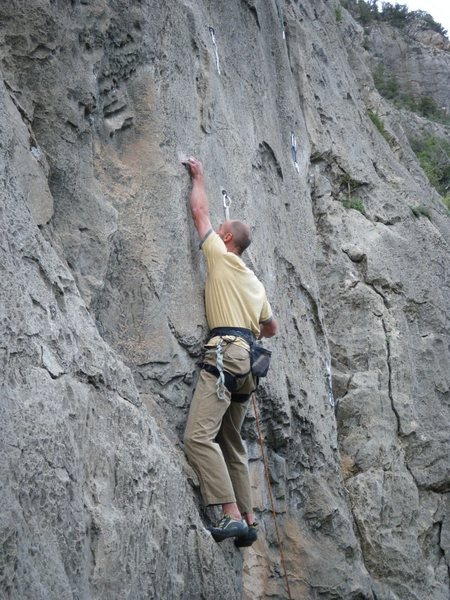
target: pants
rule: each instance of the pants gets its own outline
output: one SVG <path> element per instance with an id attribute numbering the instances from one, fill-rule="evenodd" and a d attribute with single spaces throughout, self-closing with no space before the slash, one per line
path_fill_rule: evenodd
<path id="1" fill-rule="evenodd" d="M 206 505 L 213 505 L 237 502 L 241 513 L 253 512 L 247 454 L 240 432 L 250 400 L 240 403 L 231 400 L 231 393 L 225 388 L 225 399 L 219 401 L 216 388 L 217 377 L 209 372 L 201 370 L 189 413 L 184 437 L 185 449 L 189 461 L 199 477 L 202 495 Z M 255 389 L 253 377 L 250 372 L 250 358 L 248 350 L 231 342 L 224 345 L 224 370 L 238 376 L 236 393 L 249 394 Z M 215 365 L 215 355 L 214 350 L 205 354 L 205 362 Z"/>

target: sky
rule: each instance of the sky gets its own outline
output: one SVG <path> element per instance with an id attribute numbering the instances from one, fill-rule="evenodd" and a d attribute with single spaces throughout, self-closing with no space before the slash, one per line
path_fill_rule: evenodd
<path id="1" fill-rule="evenodd" d="M 407 5 L 410 10 L 423 10 L 430 14 L 436 22 L 440 23 L 447 31 L 450 37 L 450 0 L 390 0 L 392 4 L 398 3 Z"/>

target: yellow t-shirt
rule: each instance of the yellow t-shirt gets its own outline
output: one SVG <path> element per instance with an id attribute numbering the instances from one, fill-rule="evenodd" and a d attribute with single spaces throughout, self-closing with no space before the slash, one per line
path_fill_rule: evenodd
<path id="1" fill-rule="evenodd" d="M 226 247 L 219 235 L 211 230 L 206 236 L 201 245 L 207 264 L 208 272 L 205 287 L 205 295 L 206 315 L 209 328 L 226 327 L 238 327 L 252 330 L 255 335 L 259 337 L 260 329 L 260 324 L 272 320 L 272 311 L 263 285 L 256 276 L 245 264 L 239 256 L 227 251 Z"/>

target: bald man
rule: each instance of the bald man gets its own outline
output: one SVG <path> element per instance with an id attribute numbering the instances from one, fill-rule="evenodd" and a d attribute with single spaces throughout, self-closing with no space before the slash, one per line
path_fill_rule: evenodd
<path id="1" fill-rule="evenodd" d="M 238 547 L 251 545 L 257 538 L 257 528 L 254 518 L 246 448 L 240 432 L 256 382 L 251 372 L 250 347 L 256 338 L 274 336 L 277 328 L 263 285 L 241 259 L 241 255 L 251 243 L 251 229 L 241 221 L 224 221 L 215 233 L 211 224 L 202 164 L 196 158 L 189 158 L 184 164 L 189 170 L 192 182 L 190 204 L 194 223 L 201 241 L 201 247 L 207 262 L 207 276 L 205 288 L 206 316 L 210 332 L 205 348 L 204 360 L 190 408 L 184 439 L 187 457 L 199 477 L 202 495 L 206 505 L 222 505 L 223 517 L 217 525 L 208 528 L 217 542 L 233 536 Z"/>

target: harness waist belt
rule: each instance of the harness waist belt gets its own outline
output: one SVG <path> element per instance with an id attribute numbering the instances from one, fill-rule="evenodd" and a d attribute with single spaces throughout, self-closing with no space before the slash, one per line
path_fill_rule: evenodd
<path id="1" fill-rule="evenodd" d="M 232 374 L 224 370 L 225 386 L 231 394 L 231 401 L 241 403 L 248 401 L 250 399 L 251 393 L 245 394 L 236 393 L 235 390 L 237 386 L 236 377 Z M 200 368 L 210 373 L 216 377 L 219 377 L 220 373 L 218 368 L 213 365 L 206 363 L 201 363 Z"/>
<path id="2" fill-rule="evenodd" d="M 242 338 L 251 346 L 255 342 L 256 338 L 253 332 L 249 329 L 237 327 L 219 327 L 211 330 L 209 334 L 208 339 L 210 339 L 216 336 L 233 336 Z"/>

